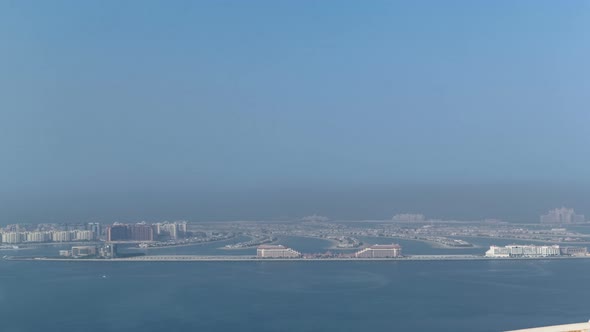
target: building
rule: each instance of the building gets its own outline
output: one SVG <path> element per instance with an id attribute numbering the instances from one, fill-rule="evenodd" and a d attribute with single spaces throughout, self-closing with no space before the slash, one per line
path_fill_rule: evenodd
<path id="1" fill-rule="evenodd" d="M 182 234 L 180 235 L 185 236 L 188 231 L 187 226 L 187 222 L 185 221 L 183 221 L 178 223 L 178 231 Z"/>
<path id="2" fill-rule="evenodd" d="M 162 235 L 167 235 L 172 239 L 177 239 L 178 237 L 178 225 L 175 223 L 165 223 L 163 224 L 158 224 L 159 233 L 157 234 Z"/>
<path id="3" fill-rule="evenodd" d="M 515 257 L 544 257 L 561 256 L 561 251 L 559 245 L 555 245 L 549 246 L 545 245 L 541 246 L 531 245 L 509 245 L 502 247 L 492 245 L 488 251 L 486 251 L 485 256 L 488 257 L 500 258 Z"/>
<path id="4" fill-rule="evenodd" d="M 510 249 L 506 247 L 501 247 L 492 245 L 488 251 L 486 251 L 485 256 L 487 257 L 506 258 L 510 257 L 510 253 L 511 253 Z"/>
<path id="5" fill-rule="evenodd" d="M 561 247 L 560 250 L 561 255 L 572 256 L 585 256 L 589 253 L 586 247 Z"/>
<path id="6" fill-rule="evenodd" d="M 96 256 L 97 250 L 96 246 L 73 246 L 71 250 L 71 255 L 74 257 L 81 257 Z"/>
<path id="7" fill-rule="evenodd" d="M 24 238 L 24 242 L 47 242 L 51 240 L 51 233 L 47 232 L 42 232 L 37 231 L 33 232 L 25 232 L 21 238 L 25 237 Z"/>
<path id="8" fill-rule="evenodd" d="M 374 245 L 363 249 L 355 253 L 355 258 L 390 258 L 401 257 L 401 246 L 394 244 L 389 245 Z"/>
<path id="9" fill-rule="evenodd" d="M 72 233 L 69 231 L 55 231 L 53 232 L 52 233 L 52 241 L 55 242 L 67 242 L 71 241 L 72 237 Z"/>
<path id="10" fill-rule="evenodd" d="M 301 257 L 301 253 L 294 250 L 281 245 L 262 245 L 257 248 L 257 258 L 296 258 Z"/>
<path id="11" fill-rule="evenodd" d="M 590 332 L 590 322 L 586 322 L 584 323 L 580 323 L 560 325 L 541 327 L 525 329 L 509 331 L 505 332 Z"/>
<path id="12" fill-rule="evenodd" d="M 179 238 L 186 237 L 187 233 L 187 221 L 180 221 L 178 222 L 174 222 L 170 223 L 168 222 L 160 223 L 156 223 L 153 227 L 156 236 L 164 237 L 168 237 L 174 240 Z"/>
<path id="13" fill-rule="evenodd" d="M 585 216 L 581 214 L 576 214 L 573 208 L 562 207 L 551 210 L 546 214 L 540 216 L 540 222 L 546 224 L 561 224 L 580 223 L 585 221 Z"/>
<path id="14" fill-rule="evenodd" d="M 129 240 L 130 237 L 129 232 L 127 225 L 119 224 L 115 224 L 111 226 L 107 226 L 106 232 L 107 236 L 107 241 L 111 242 L 112 241 L 124 241 Z"/>
<path id="15" fill-rule="evenodd" d="M 5 232 L 3 233 L 2 234 L 2 243 L 13 244 L 22 242 L 22 233 L 18 232 Z"/>
<path id="16" fill-rule="evenodd" d="M 151 226 L 144 223 L 140 224 L 129 225 L 129 230 L 130 240 L 135 241 L 153 241 L 154 239 L 154 234 L 153 230 Z"/>
<path id="17" fill-rule="evenodd" d="M 106 231 L 107 235 L 107 241 L 111 242 L 114 241 L 154 241 L 154 232 L 151 226 L 143 223 L 138 224 L 129 225 L 121 224 L 115 224 L 111 226 L 108 226 Z"/>
<path id="18" fill-rule="evenodd" d="M 102 234 L 101 233 L 102 229 L 101 228 L 101 224 L 97 222 L 93 223 L 88 223 L 87 228 L 87 230 L 92 231 L 94 235 L 94 236 L 93 240 L 97 240 Z"/>
<path id="19" fill-rule="evenodd" d="M 392 217 L 392 221 L 401 222 L 424 222 L 426 219 L 424 215 L 422 214 L 417 214 L 406 213 L 402 214 L 397 214 Z"/>
<path id="20" fill-rule="evenodd" d="M 76 241 L 91 241 L 95 239 L 95 235 L 93 231 L 87 230 L 77 230 L 72 232 L 73 234 L 73 239 Z"/>
<path id="21" fill-rule="evenodd" d="M 113 243 L 108 243 L 104 245 L 106 246 L 100 248 L 99 251 L 99 256 L 103 258 L 116 258 L 117 256 L 117 244 Z"/>

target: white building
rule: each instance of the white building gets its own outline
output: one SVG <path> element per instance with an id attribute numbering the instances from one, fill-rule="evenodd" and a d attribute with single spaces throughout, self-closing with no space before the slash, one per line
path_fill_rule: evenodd
<path id="1" fill-rule="evenodd" d="M 179 222 L 178 225 L 178 231 L 184 234 L 187 233 L 187 222 L 185 221 L 181 222 Z"/>
<path id="2" fill-rule="evenodd" d="M 19 232 L 4 232 L 6 233 L 2 233 L 2 242 L 11 244 L 18 243 L 22 242 L 22 234 Z"/>
<path id="3" fill-rule="evenodd" d="M 52 234 L 52 241 L 57 242 L 67 242 L 71 241 L 71 232 L 69 231 L 54 231 Z"/>
<path id="4" fill-rule="evenodd" d="M 508 245 L 503 247 L 495 246 L 490 246 L 490 248 L 485 254 L 486 257 L 506 258 L 507 257 L 543 257 L 560 256 L 561 253 L 559 245 L 555 245 L 549 246 L 545 245 L 541 246 L 531 245 Z"/>
<path id="5" fill-rule="evenodd" d="M 94 239 L 95 237 L 95 235 L 93 231 L 87 230 L 77 230 L 73 232 L 73 239 L 77 241 L 90 241 Z"/>
<path id="6" fill-rule="evenodd" d="M 506 247 L 492 246 L 490 246 L 490 248 L 485 254 L 486 257 L 492 257 L 505 258 L 510 257 L 510 249 Z"/>
<path id="7" fill-rule="evenodd" d="M 294 258 L 301 257 L 301 253 L 294 250 L 281 245 L 262 245 L 257 248 L 257 257 L 262 258 Z"/>
<path id="8" fill-rule="evenodd" d="M 401 257 L 401 246 L 394 244 L 389 245 L 374 245 L 363 249 L 355 253 L 355 257 L 360 258 L 388 258 Z"/>
<path id="9" fill-rule="evenodd" d="M 163 234 L 168 235 L 172 239 L 176 239 L 178 238 L 179 226 L 177 223 L 170 223 L 166 222 L 164 223 L 157 223 L 156 226 L 156 233 L 159 235 Z"/>
<path id="10" fill-rule="evenodd" d="M 24 236 L 24 241 L 29 242 L 46 242 L 51 240 L 51 238 L 50 233 L 46 232 L 36 231 L 34 232 L 25 232 L 23 238 Z"/>

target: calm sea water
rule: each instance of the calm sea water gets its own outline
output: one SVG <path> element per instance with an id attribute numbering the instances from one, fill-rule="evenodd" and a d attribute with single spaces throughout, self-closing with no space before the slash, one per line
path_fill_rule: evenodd
<path id="1" fill-rule="evenodd" d="M 389 262 L 196 262 L 192 263 L 154 262 L 125 263 L 121 262 L 32 262 L 0 261 L 0 320 L 3 332 L 72 331 L 102 332 L 109 331 L 151 332 L 176 331 L 391 331 L 431 329 L 435 331 L 496 331 L 539 325 L 584 321 L 590 318 L 587 302 L 590 297 L 590 288 L 587 283 L 590 272 L 590 260 L 538 261 Z"/>

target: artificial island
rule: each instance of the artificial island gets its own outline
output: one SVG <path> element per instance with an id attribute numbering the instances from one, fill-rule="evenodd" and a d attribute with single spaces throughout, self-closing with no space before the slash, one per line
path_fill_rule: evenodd
<path id="1" fill-rule="evenodd" d="M 590 241 L 590 223 L 571 209 L 560 208 L 540 217 L 540 223 L 510 223 L 495 219 L 472 221 L 450 221 L 428 219 L 420 214 L 397 214 L 390 220 L 332 221 L 325 217 L 315 215 L 296 220 L 267 221 L 191 222 L 182 221 L 166 222 L 113 223 L 104 225 L 100 223 L 24 224 L 8 225 L 0 230 L 2 243 L 0 248 L 6 251 L 2 258 L 11 260 L 78 261 L 313 261 L 341 260 L 356 261 L 370 260 L 374 261 L 393 260 L 399 261 L 458 260 L 590 258 L 586 249 Z M 310 239 L 323 240 L 330 244 L 326 251 L 318 252 L 318 248 L 299 248 L 298 243 L 292 239 Z M 163 253 L 158 249 L 179 247 L 192 246 L 198 249 L 188 253 Z M 47 248 L 43 254 L 28 255 L 19 253 L 21 249 Z M 412 243 L 421 243 L 429 248 L 428 252 L 413 252 Z M 203 252 L 197 250 L 205 244 L 210 250 Z M 56 245 L 61 247 L 50 252 Z"/>

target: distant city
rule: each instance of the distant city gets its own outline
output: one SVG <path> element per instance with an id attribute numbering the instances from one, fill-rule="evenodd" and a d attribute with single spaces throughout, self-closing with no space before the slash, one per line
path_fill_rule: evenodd
<path id="1" fill-rule="evenodd" d="M 219 245 L 221 250 L 256 249 L 256 256 L 248 255 L 241 258 L 274 259 L 384 259 L 418 257 L 409 252 L 402 255 L 402 247 L 396 241 L 422 241 L 435 248 L 457 249 L 476 248 L 471 239 L 526 241 L 533 244 L 525 245 L 491 246 L 489 250 L 471 258 L 528 258 L 551 257 L 587 257 L 587 246 L 590 242 L 590 235 L 573 231 L 563 227 L 570 225 L 585 225 L 584 215 L 574 213 L 574 209 L 561 207 L 549 211 L 541 216 L 539 224 L 514 224 L 495 219 L 488 219 L 477 221 L 446 221 L 429 219 L 421 213 L 408 213 L 396 214 L 389 220 L 361 221 L 333 221 L 324 216 L 314 215 L 290 222 L 256 221 L 244 222 L 196 222 L 181 221 L 148 223 L 144 222 L 103 224 L 96 222 L 81 224 L 11 224 L 0 229 L 1 249 L 14 250 L 49 244 L 73 244 L 70 249 L 57 251 L 55 257 L 75 259 L 84 258 L 107 259 L 141 257 L 163 259 L 147 253 L 150 249 L 179 246 L 185 246 L 234 240 L 230 244 Z M 328 252 L 304 253 L 281 244 L 280 239 L 285 236 L 322 239 L 333 243 Z M 119 251 L 121 245 L 127 249 L 123 255 Z M 378 238 L 381 243 L 370 243 Z M 470 258 L 462 254 L 461 258 Z"/>
<path id="2" fill-rule="evenodd" d="M 540 222 L 546 224 L 566 224 L 581 223 L 585 222 L 585 216 L 582 214 L 576 214 L 573 208 L 560 207 L 562 208 L 557 208 L 550 211 L 546 214 L 540 216 Z"/>

